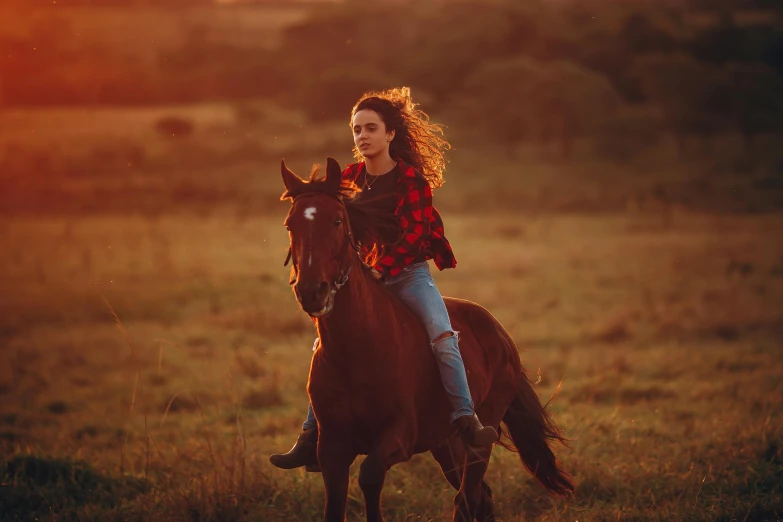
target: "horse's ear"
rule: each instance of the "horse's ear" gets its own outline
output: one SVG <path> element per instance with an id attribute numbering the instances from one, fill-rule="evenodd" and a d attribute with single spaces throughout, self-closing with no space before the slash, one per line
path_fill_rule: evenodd
<path id="1" fill-rule="evenodd" d="M 327 160 L 327 165 L 326 182 L 329 188 L 335 193 L 339 191 L 342 180 L 342 170 L 339 164 L 335 159 L 328 157 Z"/>
<path id="2" fill-rule="evenodd" d="M 287 190 L 287 194 L 295 192 L 299 188 L 304 184 L 304 181 L 302 180 L 286 166 L 284 159 L 281 159 L 281 172 L 284 184 Z"/>

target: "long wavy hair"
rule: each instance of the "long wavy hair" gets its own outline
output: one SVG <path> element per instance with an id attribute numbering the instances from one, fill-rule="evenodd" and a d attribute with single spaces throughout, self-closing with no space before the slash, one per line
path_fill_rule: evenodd
<path id="1" fill-rule="evenodd" d="M 396 160 L 401 160 L 417 169 L 425 178 L 432 189 L 442 186 L 445 181 L 444 176 L 446 161 L 445 152 L 452 147 L 443 135 L 442 126 L 429 121 L 429 116 L 424 112 L 416 108 L 418 106 L 412 101 L 410 87 L 400 87 L 382 91 L 371 91 L 364 94 L 353 107 L 349 124 L 353 125 L 353 117 L 358 111 L 368 109 L 377 112 L 385 125 L 387 133 L 394 130 L 395 134 L 390 144 L 390 156 Z M 354 147 L 353 152 L 356 160 L 361 161 L 363 157 L 358 148 Z"/>

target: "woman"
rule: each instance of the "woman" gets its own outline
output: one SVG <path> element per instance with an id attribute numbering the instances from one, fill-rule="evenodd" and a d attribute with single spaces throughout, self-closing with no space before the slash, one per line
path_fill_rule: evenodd
<path id="1" fill-rule="evenodd" d="M 452 405 L 451 419 L 469 445 L 485 446 L 497 440 L 498 436 L 493 427 L 483 427 L 475 413 L 459 348 L 457 333 L 453 331 L 443 299 L 432 278 L 427 260 L 432 259 L 440 270 L 456 267 L 456 260 L 445 236 L 440 215 L 432 205 L 432 189 L 442 186 L 446 151 L 451 146 L 442 136 L 440 126 L 430 123 L 427 115 L 414 107 L 409 88 L 405 87 L 381 92 L 371 92 L 363 95 L 352 110 L 351 125 L 355 142 L 354 153 L 357 163 L 348 166 L 343 173 L 343 178 L 355 182 L 362 190 L 360 197 L 365 197 L 398 218 L 402 233 L 400 237 L 383 238 L 387 246 L 383 255 L 375 257 L 371 271 L 374 276 L 388 286 L 421 320 L 431 340 L 431 347 L 437 360 L 442 382 Z M 273 455 L 269 458 L 273 465 L 285 469 L 316 465 L 317 424 L 311 405 L 303 429 L 294 447 L 288 453 Z"/>

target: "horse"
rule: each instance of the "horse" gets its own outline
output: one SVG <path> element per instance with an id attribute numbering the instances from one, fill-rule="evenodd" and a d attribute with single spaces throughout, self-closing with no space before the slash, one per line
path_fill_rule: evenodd
<path id="1" fill-rule="evenodd" d="M 352 182 L 342 179 L 342 170 L 334 158 L 328 158 L 325 178 L 316 165 L 308 181 L 298 177 L 281 160 L 281 173 L 286 190 L 280 200 L 292 200 L 285 222 L 290 242 L 287 261 L 292 260 L 290 284 L 302 309 L 314 319 L 320 342 L 313 354 L 307 388 L 318 424 L 317 455 L 325 488 L 324 521 L 344 521 L 351 465 L 358 455 L 367 455 L 360 468 L 358 481 L 364 497 L 367 521 L 381 522 L 381 495 L 386 473 L 393 465 L 407 461 L 415 454 L 429 451 L 439 464 L 446 479 L 455 489 L 453 521 L 494 521 L 491 489 L 484 480 L 493 444 L 476 448 L 465 444 L 448 418 L 451 410 L 423 324 L 392 292 L 374 278 L 359 253 L 378 240 L 384 227 L 396 225 L 394 216 L 373 215 L 355 196 L 361 191 Z M 445 301 L 455 332 L 459 332 L 460 348 L 476 410 L 483 423 L 501 432 L 500 423 L 504 422 L 510 441 L 496 443 L 519 453 L 522 463 L 550 492 L 567 497 L 575 491 L 570 475 L 561 469 L 549 442 L 567 443 L 535 393 L 521 363 L 518 351 L 508 332 L 485 308 L 467 300 L 445 297 Z"/>

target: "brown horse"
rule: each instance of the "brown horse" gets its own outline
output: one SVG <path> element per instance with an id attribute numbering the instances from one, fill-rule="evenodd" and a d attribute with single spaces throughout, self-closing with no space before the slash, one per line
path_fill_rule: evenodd
<path id="1" fill-rule="evenodd" d="M 387 469 L 422 452 L 431 451 L 451 485 L 457 489 L 453 519 L 463 521 L 494 521 L 490 487 L 483 481 L 492 447 L 466 448 L 449 419 L 450 407 L 425 330 L 414 314 L 368 272 L 356 251 L 382 237 L 377 231 L 390 222 L 370 213 L 353 197 L 358 189 L 353 184 L 342 181 L 340 164 L 328 157 L 326 179 L 320 179 L 315 168 L 308 181 L 301 180 L 282 163 L 282 175 L 286 190 L 282 198 L 293 202 L 285 223 L 290 235 L 290 255 L 293 263 L 291 284 L 302 309 L 315 319 L 321 342 L 312 359 L 308 390 L 319 427 L 317 453 L 326 490 L 324 521 L 344 521 L 350 466 L 358 454 L 368 455 L 360 467 L 359 483 L 364 495 L 368 521 L 381 521 L 380 498 Z M 460 332 L 460 348 L 476 410 L 483 422 L 499 430 L 502 421 L 528 470 L 550 491 L 567 496 L 574 491 L 570 476 L 560 469 L 548 442 L 564 439 L 539 401 L 521 365 L 517 349 L 509 334 L 485 308 L 465 300 L 444 298 L 455 330 Z"/>

